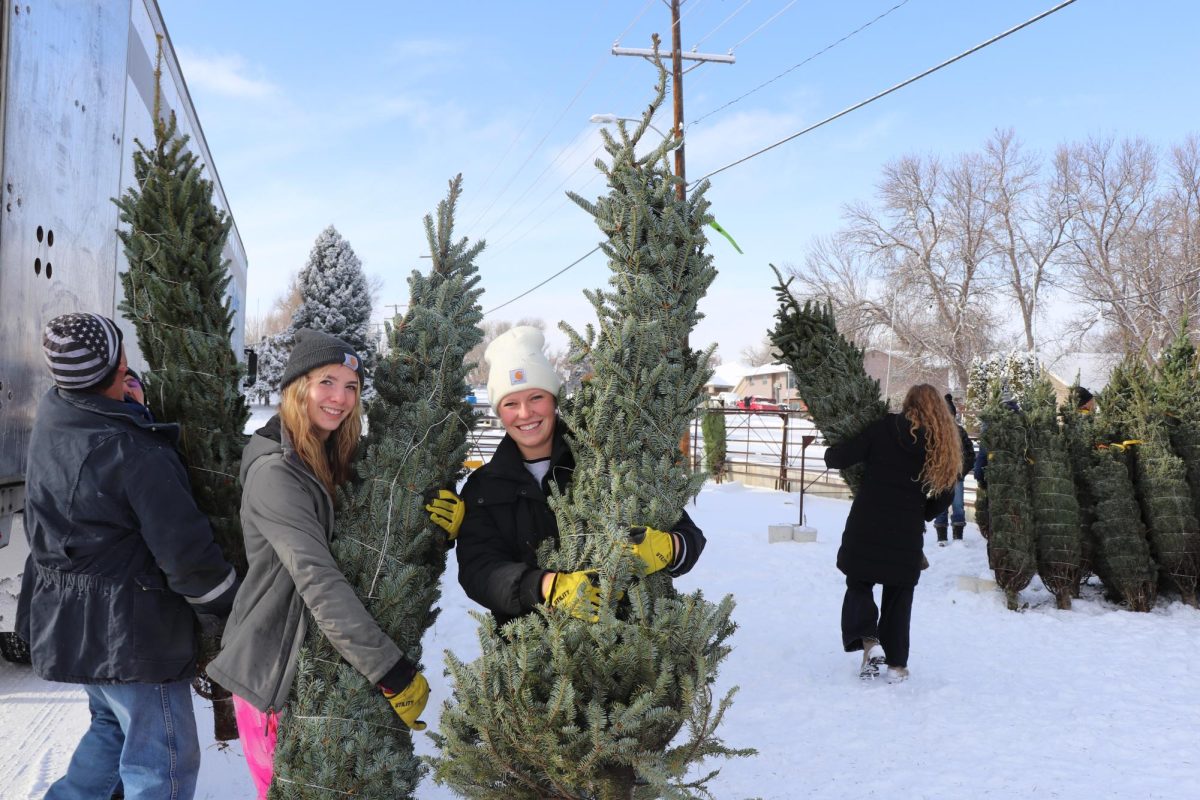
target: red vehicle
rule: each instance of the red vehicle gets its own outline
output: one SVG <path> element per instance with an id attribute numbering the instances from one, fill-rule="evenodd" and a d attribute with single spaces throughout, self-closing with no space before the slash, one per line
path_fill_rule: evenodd
<path id="1" fill-rule="evenodd" d="M 747 396 L 738 402 L 737 407 L 744 410 L 755 411 L 780 411 L 784 409 L 780 404 L 765 398 L 757 396 Z"/>

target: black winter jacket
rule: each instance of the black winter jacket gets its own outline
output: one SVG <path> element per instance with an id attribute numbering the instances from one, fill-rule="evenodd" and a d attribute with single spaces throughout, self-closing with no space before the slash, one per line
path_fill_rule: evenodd
<path id="1" fill-rule="evenodd" d="M 31 436 L 26 488 L 25 527 L 30 546 L 18 608 L 17 631 L 30 645 L 34 671 L 46 680 L 80 683 L 159 683 L 191 678 L 195 673 L 196 612 L 227 615 L 236 591 L 236 575 L 215 544 L 207 518 L 195 505 L 184 466 L 177 453 L 178 425 L 149 422 L 125 403 L 96 394 L 53 389 L 41 400 Z"/>
<path id="2" fill-rule="evenodd" d="M 569 488 L 575 461 L 565 438 L 566 425 L 558 418 L 555 427 L 549 471 L 540 486 L 526 467 L 517 444 L 507 435 L 503 438 L 491 460 L 472 474 L 463 488 L 462 497 L 466 505 L 466 513 L 457 541 L 459 581 L 470 598 L 488 608 L 501 625 L 532 610 L 541 602 L 541 580 L 546 571 L 537 564 L 537 549 L 544 540 L 558 537 L 557 521 L 547 502 L 552 480 L 564 494 Z M 687 573 L 694 565 L 706 543 L 704 535 L 684 511 L 672 530 L 683 538 L 686 551 L 683 561 L 670 574 L 677 576 Z"/>
<path id="3" fill-rule="evenodd" d="M 864 461 L 866 470 L 861 490 L 854 498 L 837 558 L 837 567 L 850 578 L 892 586 L 909 587 L 917 585 L 922 561 L 922 539 L 926 522 L 948 508 L 953 498 L 953 488 L 932 498 L 926 497 L 919 477 L 925 462 L 925 432 L 918 428 L 914 442 L 909 422 L 902 414 L 889 414 L 853 438 L 828 448 L 825 455 L 827 467 L 843 469 Z"/>

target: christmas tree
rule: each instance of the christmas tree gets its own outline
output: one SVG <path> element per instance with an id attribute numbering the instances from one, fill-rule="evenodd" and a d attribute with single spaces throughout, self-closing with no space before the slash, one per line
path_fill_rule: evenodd
<path id="1" fill-rule="evenodd" d="M 685 200 L 676 197 L 677 181 L 664 162 L 673 138 L 640 157 L 634 152 L 665 92 L 666 76 L 660 65 L 657 96 L 631 135 L 622 125 L 618 139 L 603 133 L 611 165 L 600 164 L 610 191 L 594 203 L 571 196 L 593 216 L 608 240 L 601 244 L 612 271 L 608 289 L 587 292 L 598 319 L 583 335 L 567 327 L 573 361 L 589 360 L 595 372 L 561 408 L 576 464 L 569 492 L 549 498 L 561 532 L 556 548 L 547 543 L 538 562 L 550 570 L 597 569 L 602 600 L 598 622 L 581 621 L 556 608 L 542 608 L 497 628 L 492 618 L 480 616 L 481 657 L 471 664 L 447 657 L 456 690 L 442 712 L 436 779 L 470 798 L 682 798 L 703 796 L 706 777 L 690 779 L 686 773 L 708 756 L 733 754 L 715 735 L 733 693 L 714 703 L 713 689 L 718 667 L 730 649 L 732 598 L 713 605 L 698 592 L 679 595 L 665 571 L 648 576 L 628 547 L 631 524 L 670 529 L 704 480 L 691 472 L 677 445 L 702 399 L 709 353 L 690 350 L 686 338 L 698 319 L 697 304 L 715 275 L 702 230 L 710 219 L 703 183 Z"/>
<path id="2" fill-rule="evenodd" d="M 1154 413 L 1155 381 L 1143 358 L 1129 355 L 1112 371 L 1109 383 L 1097 398 L 1097 405 L 1102 411 L 1108 441 L 1120 443 L 1127 448 L 1132 464 L 1137 497 L 1148 534 L 1151 553 L 1159 568 L 1159 577 L 1180 592 L 1185 602 L 1195 606 L 1197 602 L 1196 589 L 1200 574 L 1200 525 L 1196 518 L 1184 462 L 1171 450 L 1167 426 L 1163 419 Z"/>
<path id="3" fill-rule="evenodd" d="M 371 333 L 371 291 L 360 260 L 347 240 L 331 225 L 318 236 L 299 278 L 303 302 L 293 315 L 291 329 L 311 328 L 336 336 L 351 345 L 361 357 L 365 367 L 369 370 L 374 366 L 377 340 Z"/>
<path id="4" fill-rule="evenodd" d="M 333 545 L 334 556 L 364 604 L 384 630 L 413 661 L 420 660 L 422 635 L 434 622 L 446 557 L 445 534 L 430 523 L 422 495 L 429 489 L 454 485 L 467 451 L 466 439 L 475 418 L 465 400 L 466 354 L 481 338 L 478 278 L 474 262 L 484 244 L 453 240 L 454 214 L 461 186 L 460 176 L 451 181 L 448 197 L 438 206 L 436 218 L 426 217 L 425 228 L 433 261 L 430 275 L 411 274 L 408 312 L 388 327 L 388 351 L 374 374 L 378 397 L 370 410 L 369 434 L 357 465 L 358 480 L 342 492 Z M 339 657 L 315 625 L 310 625 L 291 698 L 281 720 L 271 798 L 328 798 L 333 797 L 412 798 L 423 769 L 413 751 L 411 735 L 376 688 Z"/>
<path id="5" fill-rule="evenodd" d="M 791 279 L 785 282 L 777 269 L 772 266 L 778 281 L 775 289 L 780 306 L 776 313 L 776 325 L 769 335 L 773 346 L 780 354 L 780 361 L 791 369 L 795 377 L 797 393 L 807 406 L 815 425 L 830 446 L 854 437 L 888 412 L 887 403 L 882 399 L 878 381 L 866 374 L 862 350 L 844 337 L 837 329 L 831 305 L 810 300 L 801 305 L 789 290 Z M 855 494 L 859 489 L 865 469 L 863 464 L 842 471 L 842 476 Z"/>
<path id="6" fill-rule="evenodd" d="M 284 331 L 266 336 L 254 345 L 257 358 L 257 376 L 255 382 L 247 391 L 247 395 L 252 398 L 258 398 L 263 405 L 269 404 L 273 395 L 279 392 L 282 376 L 293 342 L 294 332 Z"/>
<path id="7" fill-rule="evenodd" d="M 1079 514 L 1080 538 L 1080 585 L 1095 571 L 1095 560 L 1097 556 L 1097 542 L 1093 524 L 1096 519 L 1096 499 L 1087 475 L 1093 464 L 1093 453 L 1097 442 L 1093 414 L 1079 409 L 1077 401 L 1080 386 L 1076 383 L 1068 392 L 1068 399 L 1060 408 L 1064 441 L 1070 463 L 1071 472 Z M 1078 588 L 1073 596 L 1079 597 Z"/>
<path id="8" fill-rule="evenodd" d="M 130 269 L 121 275 L 124 296 L 119 309 L 133 324 L 150 372 L 142 376 L 147 398 L 159 421 L 181 423 L 179 448 L 198 507 L 208 516 L 219 548 L 242 576 L 246 565 L 239 515 L 240 499 L 239 465 L 249 411 L 239 389 L 243 371 L 231 346 L 234 314 L 227 291 L 231 277 L 223 250 L 233 220 L 212 204 L 213 183 L 205 177 L 197 156 L 187 149 L 188 137 L 178 134 L 175 115 L 163 120 L 160 110 L 161 46 L 155 73 L 154 142 L 150 148 L 135 139 L 133 187 L 116 201 L 121 221 L 129 227 L 118 231 Z M 218 740 L 237 739 L 230 695 L 201 676 L 196 688 L 213 700 Z M 202 642 L 201 666 L 216 653 L 218 638 L 215 634 Z"/>
<path id="9" fill-rule="evenodd" d="M 1070 609 L 1072 596 L 1078 591 L 1081 565 L 1081 542 L 1079 508 L 1065 439 L 1058 423 L 1056 400 L 1052 384 L 1044 377 L 1032 383 L 1026 394 L 1026 416 L 1029 439 L 1028 453 L 1033 523 L 1036 542 L 1038 571 L 1044 585 L 1055 597 L 1059 609 Z"/>
<path id="10" fill-rule="evenodd" d="M 1200 519 L 1200 392 L 1196 391 L 1200 383 L 1200 372 L 1197 365 L 1196 351 L 1187 332 L 1188 322 L 1186 318 L 1181 323 L 1176 338 L 1159 359 L 1154 394 L 1155 415 L 1165 422 L 1173 451 L 1183 460 L 1192 497 L 1194 514 Z"/>
<path id="11" fill-rule="evenodd" d="M 1125 446 L 1100 445 L 1093 449 L 1090 467 L 1085 474 L 1091 495 L 1095 498 L 1095 519 L 1092 525 L 1095 541 L 1094 569 L 1110 594 L 1123 601 L 1130 610 L 1148 612 L 1153 606 L 1157 593 L 1156 569 L 1151 554 L 1130 474 Z"/>
<path id="12" fill-rule="evenodd" d="M 981 442 L 988 454 L 986 473 L 990 530 L 987 547 L 989 562 L 999 586 L 1005 592 L 1008 609 L 1017 610 L 1019 603 L 1018 593 L 1027 586 L 1036 572 L 1037 550 L 1031 513 L 1030 488 L 1027 467 L 1028 430 L 1022 414 L 1001 402 L 998 387 L 994 387 L 992 398 L 979 415 L 984 426 Z"/>
<path id="13" fill-rule="evenodd" d="M 705 468 L 715 481 L 720 482 L 724 472 L 727 452 L 726 437 L 726 422 L 724 412 L 719 409 L 709 409 L 702 418 L 701 424 L 704 447 Z"/>

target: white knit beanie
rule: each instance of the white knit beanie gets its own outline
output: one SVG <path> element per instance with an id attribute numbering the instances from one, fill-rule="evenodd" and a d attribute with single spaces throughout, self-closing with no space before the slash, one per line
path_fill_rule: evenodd
<path id="1" fill-rule="evenodd" d="M 528 389 L 543 389 L 557 396 L 561 384 L 561 380 L 542 351 L 546 340 L 539 329 L 529 326 L 517 326 L 500 335 L 487 346 L 484 356 L 489 365 L 488 399 L 493 408 L 498 408 L 504 397 L 511 393 Z"/>

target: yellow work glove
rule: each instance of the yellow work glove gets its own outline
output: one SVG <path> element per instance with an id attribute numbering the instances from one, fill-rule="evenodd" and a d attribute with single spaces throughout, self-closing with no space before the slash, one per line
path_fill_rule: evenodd
<path id="1" fill-rule="evenodd" d="M 422 674 L 418 672 L 404 689 L 398 692 L 393 692 L 384 687 L 380 687 L 383 695 L 403 722 L 412 730 L 421 731 L 427 727 L 425 722 L 418 719 L 425 707 L 429 698 L 430 690 L 427 681 Z"/>
<path id="2" fill-rule="evenodd" d="M 548 606 L 559 608 L 584 621 L 597 622 L 599 618 L 598 612 L 600 600 L 599 588 L 596 571 L 592 570 L 565 573 L 561 572 L 555 574 L 545 601 Z"/>
<path id="3" fill-rule="evenodd" d="M 431 491 L 426 494 L 427 503 L 424 507 L 429 513 L 432 522 L 447 532 L 448 541 L 452 542 L 456 539 L 465 515 L 465 504 L 454 492 L 444 489 L 439 489 L 435 494 Z"/>
<path id="4" fill-rule="evenodd" d="M 641 559 L 646 564 L 646 575 L 652 574 L 669 566 L 674 560 L 675 556 L 674 539 L 673 534 L 645 526 L 631 526 L 630 531 L 630 548 L 634 555 Z"/>

